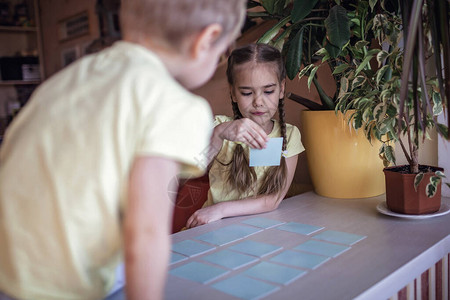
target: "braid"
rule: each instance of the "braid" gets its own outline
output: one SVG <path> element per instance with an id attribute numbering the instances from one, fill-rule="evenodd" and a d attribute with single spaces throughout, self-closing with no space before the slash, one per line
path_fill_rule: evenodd
<path id="1" fill-rule="evenodd" d="M 237 189 L 240 194 L 250 191 L 254 185 L 256 181 L 256 173 L 253 168 L 249 166 L 249 160 L 241 144 L 237 144 L 233 153 L 232 159 L 229 164 L 230 166 L 227 180 L 227 184 L 233 188 Z M 238 107 L 237 103 L 232 101 L 233 117 L 234 120 L 241 119 L 242 115 Z"/>
<path id="2" fill-rule="evenodd" d="M 241 119 L 242 117 L 242 115 L 240 111 L 239 112 L 238 104 L 236 102 L 232 101 L 231 100 L 232 105 L 233 115 L 234 115 L 233 118 L 234 120 Z"/>
<path id="3" fill-rule="evenodd" d="M 268 194 L 280 193 L 283 189 L 285 185 L 286 180 L 287 168 L 285 158 L 283 155 L 281 158 L 280 165 L 277 167 L 270 167 L 266 173 L 264 177 L 260 188 L 258 192 L 259 195 Z M 282 150 L 285 151 L 287 147 L 286 128 L 285 117 L 284 102 L 284 98 L 279 100 L 278 108 L 280 131 L 283 138 Z"/>
<path id="4" fill-rule="evenodd" d="M 283 138 L 282 150 L 285 151 L 287 147 L 286 128 L 285 116 L 284 103 L 284 98 L 282 98 L 279 100 L 278 107 L 279 121 L 281 133 L 281 135 Z"/>

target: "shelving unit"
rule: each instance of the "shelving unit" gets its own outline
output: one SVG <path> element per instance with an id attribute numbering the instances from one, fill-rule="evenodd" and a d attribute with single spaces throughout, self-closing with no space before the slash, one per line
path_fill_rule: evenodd
<path id="1" fill-rule="evenodd" d="M 12 21 L 15 6 L 21 4 L 26 4 L 29 19 L 25 19 L 23 26 L 17 26 L 17 24 L 5 22 L 0 25 L 0 58 L 6 58 L 29 57 L 37 57 L 39 65 L 38 76 L 25 77 L 20 66 L 16 71 L 23 75 L 18 78 L 2 78 L 0 74 L 0 137 L 2 136 L 11 117 L 11 107 L 17 107 L 18 103 L 23 106 L 28 99 L 30 92 L 44 80 L 43 57 L 43 52 L 40 28 L 39 11 L 38 0 L 0 0 L 0 3 L 8 3 L 10 7 L 11 19 Z"/>

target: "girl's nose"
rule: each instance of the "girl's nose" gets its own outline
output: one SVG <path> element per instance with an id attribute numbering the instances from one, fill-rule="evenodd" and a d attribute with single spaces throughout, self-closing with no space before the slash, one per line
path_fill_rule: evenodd
<path id="1" fill-rule="evenodd" d="M 263 106 L 263 98 L 261 94 L 256 94 L 253 100 L 253 105 L 254 107 L 258 107 Z"/>

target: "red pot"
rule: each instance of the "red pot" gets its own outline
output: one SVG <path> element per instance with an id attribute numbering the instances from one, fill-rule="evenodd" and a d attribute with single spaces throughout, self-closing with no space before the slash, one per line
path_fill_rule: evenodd
<path id="1" fill-rule="evenodd" d="M 439 210 L 441 205 L 441 184 L 438 185 L 436 194 L 432 198 L 428 198 L 425 191 L 425 187 L 429 182 L 431 176 L 433 176 L 435 171 L 443 171 L 442 168 L 420 165 L 420 170 L 426 172 L 416 191 L 414 187 L 414 181 L 416 174 L 413 174 L 402 172 L 402 170 L 409 170 L 409 166 L 397 166 L 386 168 L 384 169 L 386 188 L 386 206 L 392 211 L 397 213 L 419 215 L 433 213 Z M 427 172 L 422 170 L 428 170 L 426 169 L 432 170 Z"/>

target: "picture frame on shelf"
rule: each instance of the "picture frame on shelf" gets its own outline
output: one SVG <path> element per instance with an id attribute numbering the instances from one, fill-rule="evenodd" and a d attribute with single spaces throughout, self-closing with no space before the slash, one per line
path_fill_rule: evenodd
<path id="1" fill-rule="evenodd" d="M 76 60 L 80 57 L 80 47 L 77 45 L 74 46 L 63 50 L 62 49 L 61 56 L 61 66 L 64 67 L 68 66 L 70 64 Z"/>
<path id="2" fill-rule="evenodd" d="M 90 23 L 89 14 L 87 10 L 86 10 L 65 19 L 61 20 L 58 24 L 58 37 L 60 42 L 63 42 L 86 35 L 89 35 L 91 30 L 90 27 Z"/>

